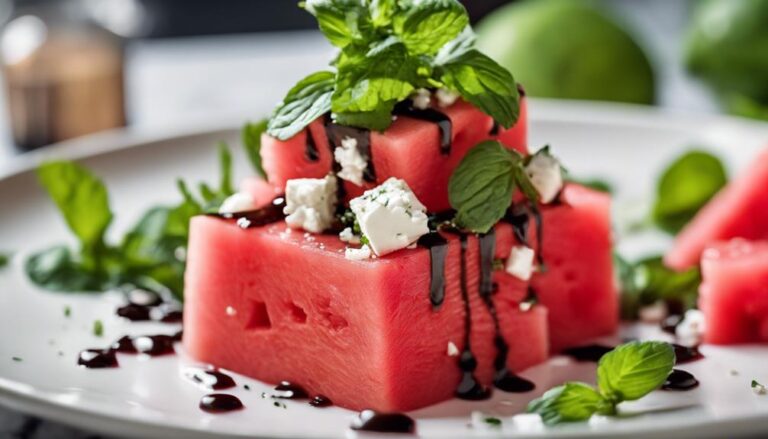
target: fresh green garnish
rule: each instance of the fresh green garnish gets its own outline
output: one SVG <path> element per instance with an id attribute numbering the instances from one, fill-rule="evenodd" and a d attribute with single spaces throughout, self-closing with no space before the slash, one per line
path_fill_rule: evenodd
<path id="1" fill-rule="evenodd" d="M 751 382 L 751 388 L 764 387 L 763 385 L 756 380 L 753 379 Z"/>
<path id="2" fill-rule="evenodd" d="M 502 420 L 498 418 L 494 417 L 486 417 L 482 420 L 487 424 L 493 426 L 501 426 L 502 424 Z"/>
<path id="3" fill-rule="evenodd" d="M 267 174 L 263 167 L 260 151 L 261 151 L 261 136 L 267 129 L 267 125 L 268 121 L 266 119 L 255 123 L 246 123 L 242 130 L 241 135 L 242 142 L 248 158 L 257 174 L 263 179 L 267 179 Z"/>
<path id="4" fill-rule="evenodd" d="M 615 254 L 614 262 L 618 272 L 621 288 L 621 313 L 623 320 L 636 320 L 640 308 L 663 300 L 668 306 L 685 310 L 694 308 L 696 304 L 701 277 L 699 267 L 694 267 L 682 272 L 677 272 L 666 267 L 663 262 L 662 257 L 658 256 L 644 259 L 632 264 Z"/>
<path id="5" fill-rule="evenodd" d="M 656 198 L 652 215 L 654 222 L 661 228 L 670 233 L 677 233 L 717 192 L 727 184 L 727 177 L 724 167 L 719 159 L 711 154 L 701 151 L 689 151 L 678 158 L 664 171 L 657 185 Z"/>
<path id="6" fill-rule="evenodd" d="M 479 233 L 485 233 L 502 218 L 511 204 L 514 191 L 519 188 L 529 199 L 536 200 L 538 196 L 525 171 L 525 160 L 518 152 L 507 149 L 498 141 L 485 141 L 472 148 L 452 174 L 448 188 L 451 206 L 457 211 L 455 221 L 458 226 Z"/>
<path id="7" fill-rule="evenodd" d="M 95 320 L 93 323 L 92 329 L 93 335 L 97 336 L 98 337 L 102 337 L 104 333 L 104 329 L 103 322 L 100 320 Z"/>
<path id="8" fill-rule="evenodd" d="M 24 360 L 20 357 L 14 356 L 13 358 L 12 356 L 12 361 L 17 362 L 21 362 Z"/>
<path id="9" fill-rule="evenodd" d="M 528 413 L 538 413 L 546 425 L 553 425 L 564 422 L 572 422 L 587 421 L 593 414 L 610 415 L 616 414 L 618 404 L 625 401 L 631 401 L 639 399 L 661 386 L 671 372 L 675 362 L 675 354 L 671 344 L 660 342 L 639 342 L 635 341 L 619 346 L 602 357 L 598 365 L 597 374 L 597 388 L 581 382 L 569 382 L 549 390 L 541 397 L 528 404 Z"/>
<path id="10" fill-rule="evenodd" d="M 71 312 L 71 307 L 67 305 L 67 306 L 64 307 L 64 311 L 63 312 L 65 317 L 69 318 L 71 316 L 72 310 Z"/>
<path id="11" fill-rule="evenodd" d="M 0 253 L 0 268 L 5 268 L 3 267 L 7 266 L 10 261 L 11 257 L 11 255 L 6 253 Z"/>
<path id="12" fill-rule="evenodd" d="M 383 131 L 391 124 L 394 105 L 408 98 L 417 88 L 446 88 L 457 93 L 495 119 L 501 125 L 509 129 L 519 116 L 519 97 L 514 77 L 497 63 L 473 48 L 474 40 L 466 10 L 458 0 L 371 0 L 363 2 L 356 0 L 308 0 L 300 5 L 316 17 L 321 31 L 340 52 L 332 64 L 336 71 L 321 71 L 306 77 L 291 89 L 271 117 L 267 130 L 270 135 L 284 141 L 299 132 L 315 119 L 330 111 L 334 120 L 342 124 Z"/>

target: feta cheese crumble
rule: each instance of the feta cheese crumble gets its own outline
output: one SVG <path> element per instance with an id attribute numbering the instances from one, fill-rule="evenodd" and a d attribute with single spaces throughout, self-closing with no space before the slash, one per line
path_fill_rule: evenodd
<path id="1" fill-rule="evenodd" d="M 411 96 L 412 103 L 414 108 L 424 110 L 430 107 L 431 101 L 431 93 L 428 89 L 422 88 L 418 88 Z"/>
<path id="2" fill-rule="evenodd" d="M 680 344 L 688 346 L 698 345 L 701 341 L 705 330 L 705 319 L 704 315 L 701 311 L 694 309 L 686 311 L 683 319 L 675 330 L 675 334 L 677 337 Z"/>
<path id="3" fill-rule="evenodd" d="M 546 204 L 552 202 L 556 197 L 563 187 L 562 169 L 559 161 L 545 148 L 537 152 L 532 156 L 530 161 L 526 166 L 525 170 L 533 185 L 540 196 L 542 203 Z"/>
<path id="4" fill-rule="evenodd" d="M 360 153 L 357 147 L 358 143 L 356 139 L 349 137 L 342 138 L 341 145 L 334 148 L 334 159 L 340 165 L 341 169 L 337 174 L 340 178 L 350 182 L 359 186 L 363 185 L 363 175 L 367 167 L 367 163 Z"/>
<path id="5" fill-rule="evenodd" d="M 341 241 L 346 242 L 352 244 L 360 244 L 360 237 L 354 234 L 351 227 L 347 227 L 339 233 L 339 237 Z"/>
<path id="6" fill-rule="evenodd" d="M 513 246 L 505 267 L 505 271 L 509 274 L 516 277 L 521 280 L 526 281 L 530 280 L 532 274 L 534 269 L 534 250 L 525 246 Z"/>
<path id="7" fill-rule="evenodd" d="M 405 181 L 394 178 L 390 178 L 379 186 L 366 192 L 361 196 L 350 201 L 350 208 L 355 215 L 363 235 L 368 239 L 369 245 L 375 254 L 379 256 L 405 248 L 414 243 L 423 235 L 429 232 L 427 215 L 425 206 L 418 200 Z"/>
<path id="8" fill-rule="evenodd" d="M 457 346 L 451 341 L 449 341 L 447 347 L 447 355 L 450 357 L 454 357 L 459 356 L 460 352 Z"/>
<path id="9" fill-rule="evenodd" d="M 447 89 L 443 88 L 439 88 L 435 94 L 438 101 L 438 105 L 441 107 L 448 107 L 454 104 L 458 99 L 459 95 Z"/>
<path id="10" fill-rule="evenodd" d="M 284 212 L 287 216 L 285 220 L 287 225 L 292 228 L 302 229 L 314 233 L 320 233 L 331 226 L 334 220 L 334 211 L 337 200 L 337 181 L 332 175 L 328 175 L 324 178 L 318 179 L 296 179 L 288 180 L 286 187 L 285 205 Z"/>
<path id="11" fill-rule="evenodd" d="M 219 208 L 218 213 L 221 214 L 228 214 L 247 211 L 256 209 L 256 206 L 253 197 L 249 194 L 242 192 L 236 192 L 225 199 Z"/>
<path id="12" fill-rule="evenodd" d="M 347 247 L 345 250 L 345 258 L 349 260 L 363 260 L 370 259 L 372 256 L 371 248 L 367 245 L 364 245 L 360 248 L 355 248 Z"/>

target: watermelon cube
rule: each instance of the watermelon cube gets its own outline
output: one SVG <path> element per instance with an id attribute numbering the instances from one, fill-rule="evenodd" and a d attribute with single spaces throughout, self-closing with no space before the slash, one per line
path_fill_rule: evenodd
<path id="1" fill-rule="evenodd" d="M 440 154 L 441 131 L 436 123 L 399 115 L 385 133 L 370 132 L 370 152 L 375 173 L 375 181 L 364 183 L 361 187 L 346 181 L 345 186 L 349 200 L 393 177 L 405 180 L 421 202 L 432 212 L 444 211 L 450 208 L 447 190 L 448 181 L 453 171 L 467 152 L 480 142 L 494 137 L 511 148 L 527 154 L 527 103 L 521 99 L 521 117 L 515 126 L 508 130 L 500 130 L 497 135 L 493 135 L 494 125 L 491 118 L 467 103 L 460 101 L 449 107 L 441 110 L 451 121 L 452 140 L 449 154 Z M 332 170 L 333 157 L 325 127 L 325 118 L 313 122 L 308 129 L 285 141 L 280 141 L 265 134 L 262 140 L 261 154 L 269 182 L 283 189 L 288 179 L 303 178 L 321 178 Z"/>
<path id="2" fill-rule="evenodd" d="M 293 381 L 305 386 L 311 393 L 329 396 L 337 405 L 353 409 L 370 408 L 385 411 L 414 410 L 453 397 L 461 377 L 457 357 L 449 355 L 449 342 L 463 350 L 465 325 L 461 283 L 461 245 L 457 235 L 443 234 L 448 243 L 445 267 L 445 300 L 437 310 L 430 303 L 430 251 L 424 248 L 406 249 L 375 259 L 356 261 L 344 259 L 344 244 L 334 235 L 311 235 L 287 228 L 283 222 L 244 230 L 231 221 L 201 215 L 192 220 L 186 276 L 184 336 L 185 349 L 193 358 L 268 382 Z M 498 312 L 501 333 L 511 346 L 506 365 L 516 372 L 545 360 L 548 355 L 547 310 L 541 305 L 522 312 L 519 305 L 529 285 L 498 270 L 492 274 L 499 287 L 492 297 Z M 475 374 L 480 382 L 490 384 L 494 375 L 495 328 L 489 311 L 479 294 L 480 259 L 478 238 L 469 236 L 466 244 L 465 269 L 471 319 L 470 344 L 478 364 Z M 502 223 L 497 228 L 495 257 L 504 258 L 513 244 L 511 226 Z"/>
<path id="3" fill-rule="evenodd" d="M 614 333 L 618 326 L 618 294 L 613 272 L 612 241 L 609 195 L 580 186 L 571 184 L 566 186 L 561 196 L 561 204 L 543 206 L 541 212 L 543 225 L 542 254 L 546 270 L 533 276 L 531 283 L 541 302 L 548 310 L 550 342 L 553 352 L 584 343 L 593 338 Z"/>
<path id="4" fill-rule="evenodd" d="M 723 345 L 749 343 L 768 343 L 768 241 L 748 241 L 741 239 L 735 239 L 730 241 L 713 244 L 703 252 L 701 264 L 703 282 L 700 287 L 699 307 L 705 316 L 704 342 Z"/>
<path id="5" fill-rule="evenodd" d="M 768 148 L 753 160 L 750 166 L 716 195 L 694 218 L 681 232 L 676 238 L 673 247 L 665 254 L 664 263 L 675 270 L 685 270 L 698 264 L 705 246 L 734 238 L 759 239 L 768 239 L 768 199 L 765 195 L 765 189 L 768 185 Z"/>

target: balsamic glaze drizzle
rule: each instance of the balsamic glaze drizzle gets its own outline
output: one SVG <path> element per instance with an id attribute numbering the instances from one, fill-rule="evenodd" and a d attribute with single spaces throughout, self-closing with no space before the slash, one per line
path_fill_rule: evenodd
<path id="1" fill-rule="evenodd" d="M 319 151 L 313 135 L 311 129 L 307 127 L 306 131 L 305 154 L 305 159 L 310 162 L 317 162 L 319 159 Z"/>
<path id="2" fill-rule="evenodd" d="M 281 196 L 275 198 L 271 203 L 261 208 L 254 210 L 230 213 L 209 213 L 206 215 L 223 219 L 233 219 L 237 221 L 237 225 L 244 229 L 263 226 L 283 220 L 285 216 L 283 212 L 285 205 L 285 199 Z"/>
<path id="3" fill-rule="evenodd" d="M 448 241 L 438 232 L 431 232 L 422 236 L 418 241 L 418 245 L 428 249 L 430 253 L 430 264 L 431 268 L 430 285 L 430 300 L 434 310 L 439 309 L 445 298 L 445 264 L 448 248 Z"/>
<path id="4" fill-rule="evenodd" d="M 440 150 L 441 154 L 446 155 L 450 154 L 452 142 L 452 132 L 453 128 L 451 119 L 445 114 L 433 108 L 421 109 L 414 108 L 411 100 L 406 100 L 396 105 L 393 114 L 395 115 L 409 117 L 415 119 L 434 123 L 438 126 L 440 133 Z"/>
<path id="5" fill-rule="evenodd" d="M 272 395 L 272 398 L 279 399 L 308 399 L 308 392 L 301 386 L 297 384 L 292 383 L 288 381 L 281 381 L 274 389 L 276 393 Z"/>
<path id="6" fill-rule="evenodd" d="M 591 344 L 589 345 L 579 346 L 568 348 L 562 351 L 563 354 L 572 358 L 578 362 L 598 362 L 602 356 L 613 350 L 613 347 L 597 344 Z"/>
<path id="7" fill-rule="evenodd" d="M 672 345 L 674 349 L 676 357 L 676 364 L 681 364 L 688 363 L 700 360 L 704 358 L 704 356 L 699 350 L 697 346 L 685 346 L 678 344 L 673 343 Z"/>
<path id="8" fill-rule="evenodd" d="M 323 395 L 315 395 L 309 402 L 310 405 L 314 407 L 321 408 L 328 407 L 333 405 L 333 402 L 327 397 Z"/>
<path id="9" fill-rule="evenodd" d="M 500 124 L 494 120 L 493 123 L 493 124 L 488 134 L 491 136 L 497 136 L 500 132 Z"/>
<path id="10" fill-rule="evenodd" d="M 222 390 L 236 387 L 236 383 L 232 377 L 215 369 L 193 368 L 189 368 L 185 374 L 186 377 L 195 383 L 206 387 L 211 390 Z"/>
<path id="11" fill-rule="evenodd" d="M 210 394 L 202 397 L 199 404 L 199 408 L 204 411 L 210 413 L 224 413 L 242 409 L 245 407 L 242 403 L 236 396 L 228 394 Z"/>
<path id="12" fill-rule="evenodd" d="M 363 410 L 354 420 L 350 428 L 357 431 L 362 431 L 386 433 L 402 433 L 407 434 L 414 433 L 415 429 L 415 421 L 407 415 L 400 413 L 380 413 L 370 410 Z"/>
<path id="13" fill-rule="evenodd" d="M 376 174 L 374 166 L 371 148 L 371 135 L 369 130 L 355 127 L 340 125 L 327 120 L 325 126 L 326 133 L 331 151 L 331 155 L 333 158 L 333 153 L 336 146 L 341 145 L 342 140 L 348 137 L 356 140 L 356 148 L 363 159 L 366 160 L 367 165 L 363 173 L 363 179 L 367 182 L 376 182 Z M 334 170 L 334 174 L 337 174 L 340 169 L 339 165 L 334 158 L 333 162 Z"/>
<path id="14" fill-rule="evenodd" d="M 524 205 L 514 205 L 509 209 L 508 209 L 503 219 L 512 226 L 514 236 L 518 242 L 529 247 L 530 247 L 528 240 L 528 232 L 530 220 L 530 216 L 528 211 Z"/>
<path id="15" fill-rule="evenodd" d="M 662 390 L 684 391 L 691 390 L 699 386 L 699 382 L 691 373 L 674 368 L 662 386 Z"/>

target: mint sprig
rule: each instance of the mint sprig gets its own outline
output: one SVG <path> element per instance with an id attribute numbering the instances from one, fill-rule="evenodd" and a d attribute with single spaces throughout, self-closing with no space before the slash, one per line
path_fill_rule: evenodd
<path id="1" fill-rule="evenodd" d="M 585 421 L 595 414 L 614 415 L 618 404 L 639 399 L 661 386 L 670 374 L 675 363 L 675 355 L 673 347 L 667 343 L 651 341 L 646 343 L 636 341 L 619 346 L 601 358 L 597 371 L 597 388 L 581 382 L 569 382 L 548 391 L 541 397 L 528 404 L 528 413 L 538 413 L 546 425 L 553 425 L 564 422 L 574 422 Z"/>
<path id="2" fill-rule="evenodd" d="M 241 131 L 241 140 L 247 156 L 257 174 L 263 179 L 267 179 L 266 171 L 264 170 L 261 155 L 261 149 L 262 143 L 261 139 L 262 135 L 267 130 L 268 120 L 265 119 L 255 123 L 246 123 Z"/>
<path id="3" fill-rule="evenodd" d="M 519 97 L 513 76 L 497 63 L 474 49 L 474 37 L 465 8 L 456 0 L 308 0 L 300 5 L 316 17 L 321 31 L 340 52 L 332 64 L 337 70 L 316 73 L 299 82 L 276 109 L 268 125 L 268 134 L 281 140 L 286 140 L 305 128 L 311 121 L 330 111 L 335 121 L 342 124 L 382 131 L 392 123 L 392 110 L 396 104 L 406 99 L 418 88 L 435 88 L 444 87 L 456 92 L 508 129 L 514 124 L 519 114 Z"/>

